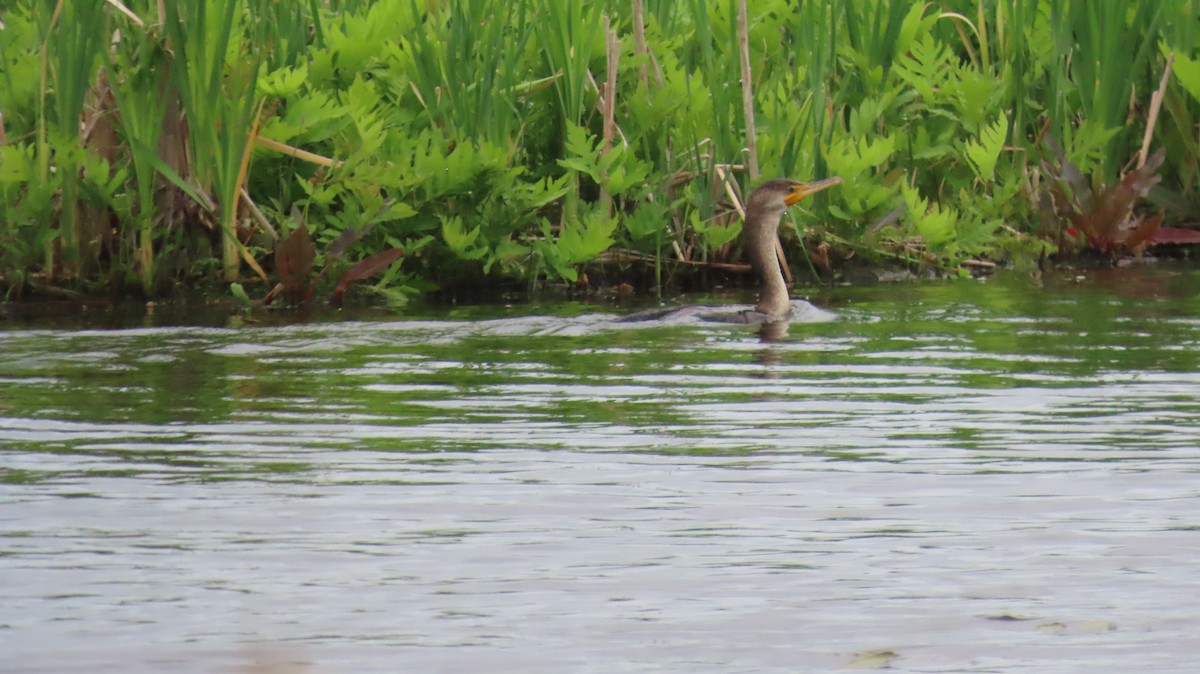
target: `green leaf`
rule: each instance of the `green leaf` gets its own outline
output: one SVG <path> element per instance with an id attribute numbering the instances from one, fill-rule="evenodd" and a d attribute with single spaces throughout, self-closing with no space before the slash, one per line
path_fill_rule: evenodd
<path id="1" fill-rule="evenodd" d="M 285 67 L 260 76 L 258 80 L 258 90 L 261 95 L 285 98 L 298 94 L 308 78 L 307 64 L 303 63 L 296 67 Z"/>
<path id="2" fill-rule="evenodd" d="M 1176 52 L 1173 68 L 1173 72 L 1182 86 L 1195 100 L 1200 101 L 1200 60 L 1191 58 L 1182 53 Z"/>
<path id="3" fill-rule="evenodd" d="M 481 231 L 477 226 L 468 231 L 465 227 L 461 217 L 456 216 L 441 217 L 443 239 L 446 243 L 448 248 L 460 258 L 471 260 L 478 260 L 483 258 L 487 252 L 485 247 L 475 245 Z"/>
<path id="4" fill-rule="evenodd" d="M 948 62 L 949 52 L 945 46 L 937 42 L 931 34 L 926 33 L 915 42 L 908 54 L 897 62 L 894 70 L 900 78 L 919 93 L 925 105 L 933 105 L 939 100 L 938 89 L 948 75 L 946 69 Z"/>
<path id="5" fill-rule="evenodd" d="M 657 233 L 665 231 L 668 217 L 668 210 L 657 202 L 642 201 L 633 212 L 625 215 L 623 221 L 630 238 L 634 241 L 646 239 Z"/>
<path id="6" fill-rule="evenodd" d="M 615 242 L 613 236 L 618 224 L 618 219 L 610 216 L 601 209 L 596 209 L 583 217 L 584 230 L 581 239 L 581 248 L 579 252 L 582 257 L 581 262 L 590 260 L 608 250 Z"/>
<path id="7" fill-rule="evenodd" d="M 925 199 L 921 198 L 919 192 L 915 187 L 905 184 L 901 189 L 907 208 L 907 217 L 923 240 L 929 251 L 938 254 L 945 254 L 949 246 L 955 239 L 958 214 L 954 209 L 941 207 L 936 204 L 931 205 Z"/>
<path id="8" fill-rule="evenodd" d="M 1001 101 L 1005 86 L 997 77 L 971 69 L 954 67 L 943 86 L 943 93 L 951 99 L 957 112 L 956 117 L 962 120 L 962 124 L 968 132 L 974 132 L 980 129 L 990 111 L 1002 106 Z"/>
<path id="9" fill-rule="evenodd" d="M 36 158 L 33 145 L 21 145 L 0 145 L 0 184 L 22 184 L 30 182 L 36 178 Z"/>
<path id="10" fill-rule="evenodd" d="M 161 159 L 156 153 L 148 152 L 146 155 L 155 169 L 170 182 L 191 198 L 196 203 L 202 206 L 210 202 L 202 196 L 198 190 L 185 180 L 172 168 Z M 128 138 L 131 144 L 139 142 L 132 138 Z"/>
<path id="11" fill-rule="evenodd" d="M 730 224 L 722 226 L 716 225 L 708 227 L 704 234 L 704 238 L 706 243 L 710 249 L 717 248 L 733 240 L 739 235 L 742 230 L 741 223 L 734 219 Z"/>
<path id="12" fill-rule="evenodd" d="M 566 157 L 558 160 L 559 165 L 564 168 L 586 174 L 598 183 L 600 179 L 600 149 L 596 143 L 596 139 L 588 133 L 582 126 L 569 122 L 567 126 L 565 145 L 565 151 Z"/>
<path id="13" fill-rule="evenodd" d="M 884 92 L 878 98 L 867 98 L 850 110 L 849 126 L 850 136 L 862 138 L 877 132 L 877 127 L 880 121 L 885 118 L 885 114 L 894 108 L 901 93 L 901 88 L 894 88 Z"/>
<path id="14" fill-rule="evenodd" d="M 377 156 L 386 139 L 385 122 L 382 112 L 382 100 L 373 82 L 365 79 L 359 74 L 341 98 L 350 115 L 357 133 L 357 142 L 350 147 L 351 151 L 360 156 Z"/>
<path id="15" fill-rule="evenodd" d="M 557 179 L 546 178 L 530 186 L 526 207 L 531 210 L 536 210 L 560 199 L 569 192 L 569 182 L 567 176 L 562 176 Z"/>
<path id="16" fill-rule="evenodd" d="M 303 97 L 289 98 L 285 105 L 283 117 L 272 117 L 263 128 L 263 135 L 281 142 L 292 142 L 313 143 L 327 140 L 342 132 L 351 122 L 345 106 L 323 91 L 308 91 Z"/>
<path id="17" fill-rule="evenodd" d="M 618 223 L 617 219 L 609 216 L 601 209 L 595 208 L 575 222 L 564 224 L 557 239 L 557 247 L 560 258 L 564 264 L 573 265 L 588 261 L 607 250 L 614 243 L 613 234 Z"/>
<path id="18" fill-rule="evenodd" d="M 995 167 L 1007 136 L 1008 116 L 1002 111 L 995 123 L 981 129 L 979 141 L 969 141 L 965 144 L 964 153 L 979 180 L 985 184 L 993 182 L 995 171 Z"/>
<path id="19" fill-rule="evenodd" d="M 230 284 L 230 289 L 231 293 L 240 306 L 247 307 L 252 306 L 252 302 L 245 291 L 241 284 L 235 282 Z"/>
<path id="20" fill-rule="evenodd" d="M 834 141 L 826 154 L 829 175 L 839 175 L 845 181 L 840 189 L 836 201 L 841 205 L 830 213 L 844 220 L 854 220 L 893 198 L 896 190 L 887 180 L 881 180 L 877 175 L 893 157 L 896 144 L 896 136 L 869 136 L 858 138 L 843 137 Z"/>
<path id="21" fill-rule="evenodd" d="M 532 251 L 530 247 L 511 240 L 507 239 L 496 244 L 484 264 L 484 272 L 488 273 L 498 263 L 508 271 L 515 271 L 519 261 L 528 257 Z"/>
<path id="22" fill-rule="evenodd" d="M 416 215 L 417 211 L 413 207 L 406 203 L 400 202 L 392 202 L 377 216 L 376 221 L 381 222 L 391 222 L 409 218 Z"/>
<path id="23" fill-rule="evenodd" d="M 614 165 L 601 182 L 602 186 L 612 195 L 623 194 L 646 183 L 653 168 L 649 162 L 639 160 L 631 153 L 626 152 L 622 149 L 615 149 L 607 156 L 615 158 Z"/>

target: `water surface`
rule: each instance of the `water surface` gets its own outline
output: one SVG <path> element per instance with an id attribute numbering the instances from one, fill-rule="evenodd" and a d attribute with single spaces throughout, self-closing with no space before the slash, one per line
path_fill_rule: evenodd
<path id="1" fill-rule="evenodd" d="M 787 335 L 766 343 L 750 327 L 722 325 L 615 326 L 600 307 L 444 310 L 382 319 L 339 315 L 295 326 L 208 319 L 209 325 L 71 329 L 39 322 L 0 322 L 0 649 L 3 672 L 245 672 L 257 662 L 312 674 L 374 672 L 798 672 L 887 667 L 900 672 L 1192 672 L 1200 629 L 1200 368 L 1200 274 L 1150 268 L 1033 282 L 1025 278 L 822 290 L 815 297 L 841 317 L 836 322 L 791 326 Z"/>

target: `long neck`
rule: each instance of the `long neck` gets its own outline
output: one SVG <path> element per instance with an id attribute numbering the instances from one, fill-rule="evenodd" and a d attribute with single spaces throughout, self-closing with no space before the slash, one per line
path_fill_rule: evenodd
<path id="1" fill-rule="evenodd" d="M 776 256 L 775 248 L 776 234 L 782 211 L 751 209 L 747 211 L 743 232 L 745 249 L 752 268 L 759 281 L 760 296 L 755 309 L 762 313 L 778 317 L 786 315 L 790 309 L 788 290 Z"/>

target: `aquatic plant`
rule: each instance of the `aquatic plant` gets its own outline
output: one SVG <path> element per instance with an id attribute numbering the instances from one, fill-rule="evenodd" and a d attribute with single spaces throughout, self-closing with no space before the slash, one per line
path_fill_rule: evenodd
<path id="1" fill-rule="evenodd" d="M 1071 225 L 1062 230 L 1062 236 L 1081 239 L 1087 247 L 1104 254 L 1139 251 L 1152 242 L 1163 218 L 1162 212 L 1151 216 L 1134 216 L 1133 209 L 1161 179 L 1157 172 L 1165 157 L 1165 150 L 1159 150 L 1142 166 L 1128 173 L 1115 183 L 1093 190 L 1090 180 L 1066 157 L 1061 147 L 1047 140 L 1058 161 L 1042 160 L 1042 169 L 1046 180 L 1041 197 L 1042 208 L 1050 221 L 1064 221 Z M 1069 243 L 1060 243 L 1060 247 L 1068 247 Z"/>

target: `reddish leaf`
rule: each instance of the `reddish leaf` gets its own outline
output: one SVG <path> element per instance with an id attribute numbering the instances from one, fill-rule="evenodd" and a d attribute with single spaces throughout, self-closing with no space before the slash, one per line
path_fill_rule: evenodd
<path id="1" fill-rule="evenodd" d="M 283 283 L 277 283 L 264 297 L 262 303 L 264 306 L 268 306 L 285 291 L 285 287 Z"/>
<path id="2" fill-rule="evenodd" d="M 1111 253 L 1121 249 L 1131 250 L 1140 249 L 1152 241 L 1162 221 L 1162 214 L 1143 218 L 1132 218 L 1134 206 L 1145 197 L 1162 178 L 1156 173 L 1165 158 L 1165 150 L 1161 149 L 1148 158 L 1144 166 L 1126 175 L 1115 184 L 1099 187 L 1094 192 L 1078 168 L 1070 162 L 1057 144 L 1047 138 L 1046 144 L 1056 156 L 1058 167 L 1044 159 L 1041 164 L 1045 178 L 1045 188 L 1038 202 L 1044 217 L 1051 221 L 1065 219 L 1070 223 L 1064 229 L 1069 236 L 1083 235 L 1088 247 L 1104 253 Z M 1064 243 L 1060 233 L 1059 244 Z"/>
<path id="3" fill-rule="evenodd" d="M 357 229 L 352 227 L 348 227 L 342 231 L 341 235 L 330 244 L 326 250 L 326 259 L 337 259 L 341 257 L 349 246 L 356 243 L 367 235 L 374 228 L 375 223 L 370 222 Z"/>
<path id="4" fill-rule="evenodd" d="M 338 259 L 344 254 L 346 248 L 360 238 L 359 232 L 352 227 L 347 226 L 335 240 L 327 247 L 325 255 L 327 260 Z"/>
<path id="5" fill-rule="evenodd" d="M 1059 168 L 1056 172 L 1053 166 L 1043 159 L 1042 165 L 1044 172 L 1051 176 L 1056 177 L 1061 183 L 1060 188 L 1063 192 L 1074 204 L 1074 208 L 1063 208 L 1064 213 L 1070 210 L 1088 211 L 1092 209 L 1092 194 L 1089 182 L 1076 165 L 1068 160 L 1062 147 L 1051 138 L 1047 137 L 1044 144 L 1051 149 L 1058 161 Z"/>
<path id="6" fill-rule="evenodd" d="M 1200 244 L 1200 230 L 1180 228 L 1159 228 L 1149 240 L 1149 243 L 1153 245 L 1162 244 Z"/>
<path id="7" fill-rule="evenodd" d="M 1140 253 L 1160 228 L 1165 213 L 1160 212 L 1151 216 L 1139 219 L 1125 237 L 1124 244 L 1129 250 Z"/>
<path id="8" fill-rule="evenodd" d="M 389 197 L 383 203 L 373 219 L 357 229 L 350 227 L 345 228 L 337 239 L 330 243 L 325 252 L 326 260 L 339 259 L 350 245 L 359 241 L 368 234 L 395 203 L 395 199 Z"/>
<path id="9" fill-rule="evenodd" d="M 1115 243 L 1120 242 L 1130 249 L 1135 248 L 1153 233 L 1161 219 L 1151 224 L 1151 218 L 1131 221 L 1130 217 L 1135 204 L 1146 196 L 1150 189 L 1162 179 L 1156 173 L 1166 154 L 1161 148 L 1147 162 L 1144 166 L 1126 175 L 1117 184 L 1101 189 L 1095 196 L 1091 218 L 1091 231 L 1098 237 Z M 1122 238 L 1122 233 L 1128 233 L 1127 238 Z"/>
<path id="10" fill-rule="evenodd" d="M 306 225 L 301 224 L 292 234 L 278 244 L 276 250 L 276 271 L 289 292 L 295 293 L 301 291 L 312 272 L 315 251 Z"/>
<path id="11" fill-rule="evenodd" d="M 372 255 L 364 259 L 343 274 L 331 297 L 335 298 L 345 291 L 350 284 L 366 279 L 386 269 L 404 254 L 404 250 L 400 248 L 392 248 Z"/>

